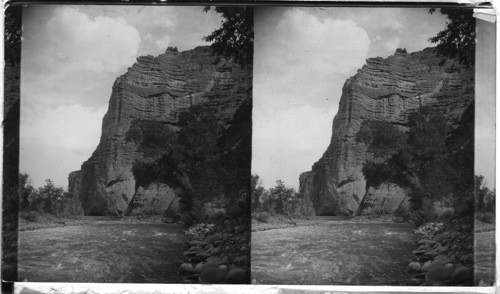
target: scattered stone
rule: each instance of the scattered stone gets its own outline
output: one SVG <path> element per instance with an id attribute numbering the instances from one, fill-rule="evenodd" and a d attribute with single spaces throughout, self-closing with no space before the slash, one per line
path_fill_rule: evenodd
<path id="1" fill-rule="evenodd" d="M 431 266 L 442 266 L 449 263 L 453 263 L 454 261 L 453 259 L 445 255 L 439 255 L 434 258 L 434 260 Z"/>
<path id="2" fill-rule="evenodd" d="M 451 280 L 456 283 L 460 283 L 465 282 L 472 279 L 472 270 L 468 267 L 462 266 L 456 268 L 451 275 Z"/>
<path id="3" fill-rule="evenodd" d="M 226 273 L 225 279 L 228 284 L 244 284 L 248 283 L 248 278 L 247 271 L 243 269 L 238 268 L 230 270 L 227 274 Z"/>
<path id="4" fill-rule="evenodd" d="M 428 271 L 432 262 L 433 261 L 428 260 L 430 261 L 425 262 L 423 266 L 421 267 L 421 271 L 426 272 Z"/>
<path id="5" fill-rule="evenodd" d="M 233 263 L 237 265 L 242 265 L 246 264 L 247 259 L 246 255 L 243 255 L 239 256 L 235 258 L 234 257 Z"/>
<path id="6" fill-rule="evenodd" d="M 203 268 L 203 262 L 199 262 L 195 267 L 194 266 L 193 273 L 198 274 L 200 274 L 202 272 Z"/>
<path id="7" fill-rule="evenodd" d="M 215 284 L 223 282 L 225 278 L 226 274 L 226 270 L 221 269 L 217 268 L 207 268 L 209 269 L 204 269 L 199 276 L 198 279 L 200 283 L 209 284 Z"/>
<path id="8" fill-rule="evenodd" d="M 426 239 L 422 239 L 418 241 L 418 245 L 426 245 L 431 241 L 427 239 Z"/>
<path id="9" fill-rule="evenodd" d="M 187 275 L 193 273 L 193 268 L 192 264 L 188 263 L 182 263 L 179 269 L 179 274 L 183 275 Z"/>
<path id="10" fill-rule="evenodd" d="M 198 252 L 200 253 L 196 253 L 196 255 L 194 257 L 200 260 L 204 260 L 211 256 L 212 255 L 206 252 Z"/>
<path id="11" fill-rule="evenodd" d="M 188 257 L 192 257 L 196 255 L 196 252 L 194 251 L 186 251 L 182 253 Z"/>
<path id="12" fill-rule="evenodd" d="M 191 240 L 193 241 L 189 242 L 189 245 L 192 246 L 197 246 L 204 247 L 208 245 L 207 242 L 202 241 L 198 240 Z"/>
<path id="13" fill-rule="evenodd" d="M 223 239 L 223 237 L 221 233 L 217 233 L 205 239 L 208 243 L 214 244 L 214 242 L 218 241 L 222 239 Z"/>
<path id="14" fill-rule="evenodd" d="M 428 251 L 424 253 L 423 256 L 424 257 L 428 257 L 426 258 L 432 259 L 439 255 L 438 252 L 432 251 Z"/>
<path id="15" fill-rule="evenodd" d="M 439 253 L 441 254 L 444 253 L 448 251 L 448 246 L 443 246 L 439 249 Z"/>
<path id="16" fill-rule="evenodd" d="M 407 272 L 412 273 L 418 272 L 421 271 L 421 267 L 420 263 L 416 262 L 412 262 L 408 265 L 407 270 Z"/>
<path id="17" fill-rule="evenodd" d="M 459 258 L 460 262 L 467 264 L 472 263 L 473 259 L 473 254 L 468 254 L 464 255 Z"/>
<path id="18" fill-rule="evenodd" d="M 426 275 L 426 281 L 428 280 L 436 282 L 443 282 L 449 279 L 453 271 L 453 265 L 449 263 L 443 266 L 439 265 L 440 266 L 432 266 L 432 263 Z"/>
<path id="19" fill-rule="evenodd" d="M 195 253 L 201 250 L 202 250 L 202 248 L 198 246 L 192 246 L 187 250 L 190 252 L 195 252 Z"/>
<path id="20" fill-rule="evenodd" d="M 222 251 L 220 247 L 214 247 L 211 251 L 212 256 L 216 256 L 222 253 Z"/>
<path id="21" fill-rule="evenodd" d="M 233 264 L 230 264 L 228 267 L 228 271 L 230 271 L 234 269 L 235 269 L 239 268 L 235 265 Z"/>
<path id="22" fill-rule="evenodd" d="M 223 264 L 227 264 L 227 261 L 224 260 L 218 257 L 213 256 L 208 258 L 207 258 L 205 266 L 210 267 L 218 267 Z"/>

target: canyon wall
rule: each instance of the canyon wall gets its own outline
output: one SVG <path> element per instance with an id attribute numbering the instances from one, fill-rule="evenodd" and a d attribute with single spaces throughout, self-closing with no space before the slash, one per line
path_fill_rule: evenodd
<path id="1" fill-rule="evenodd" d="M 338 112 L 333 121 L 331 141 L 323 156 L 312 166 L 312 170 L 300 175 L 300 192 L 312 201 L 317 215 L 356 215 L 372 213 L 393 213 L 399 206 L 408 206 L 408 197 L 403 189 L 392 184 L 383 184 L 376 188 L 367 186 L 361 170 L 366 158 L 366 145 L 355 142 L 355 137 L 363 121 L 370 120 L 385 121 L 405 128 L 409 113 L 421 106 L 427 105 L 438 108 L 445 116 L 452 132 L 458 128 L 464 112 L 469 106 L 473 107 L 474 93 L 474 69 L 466 67 L 454 61 L 436 56 L 435 49 L 428 48 L 420 52 L 408 53 L 404 50 L 398 49 L 395 54 L 384 59 L 380 57 L 370 58 L 357 74 L 346 81 L 343 87 Z"/>
<path id="2" fill-rule="evenodd" d="M 169 50 L 157 57 L 145 56 L 137 58 L 137 62 L 123 75 L 117 78 L 113 86 L 108 109 L 103 119 L 101 139 L 98 146 L 89 159 L 81 165 L 81 170 L 73 172 L 69 175 L 69 192 L 80 200 L 86 215 L 116 215 L 144 213 L 163 213 L 167 209 L 175 209 L 177 205 L 177 191 L 165 184 L 154 183 L 145 187 L 137 187 L 132 171 L 132 166 L 136 160 L 140 160 L 142 156 L 134 142 L 126 140 L 126 135 L 133 121 L 142 120 L 156 121 L 169 126 L 174 130 L 178 130 L 180 113 L 193 105 L 201 105 L 215 110 L 224 130 L 229 130 L 233 124 L 238 124 L 240 119 L 236 114 L 243 110 L 251 111 L 252 68 L 243 69 L 234 63 L 223 58 L 211 55 L 209 47 L 198 47 L 192 50 L 181 52 Z M 132 202 L 139 204 L 131 206 Z"/>

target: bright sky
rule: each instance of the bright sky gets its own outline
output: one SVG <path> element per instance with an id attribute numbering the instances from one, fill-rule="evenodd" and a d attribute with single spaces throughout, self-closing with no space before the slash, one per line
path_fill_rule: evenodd
<path id="1" fill-rule="evenodd" d="M 150 54 L 156 56 L 164 52 L 168 46 L 176 46 L 181 51 L 208 44 L 201 39 L 220 26 L 221 18 L 214 12 L 203 13 L 203 7 L 82 6 L 31 5 L 23 10 L 23 28 L 21 88 L 20 171 L 28 173 L 33 186 L 38 187 L 44 184 L 45 179 L 52 179 L 56 185 L 67 187 L 68 174 L 72 171 L 80 169 L 80 165 L 91 156 L 99 142 L 103 117 L 107 109 L 113 83 L 117 77 L 125 73 L 128 67 L 132 66 L 138 56 Z"/>
<path id="2" fill-rule="evenodd" d="M 428 14 L 428 9 L 412 8 L 301 8 L 283 7 L 281 8 L 263 8 L 256 11 L 255 28 L 253 138 L 252 173 L 260 175 L 264 187 L 272 187 L 278 179 L 284 180 L 285 184 L 298 190 L 300 174 L 311 169 L 312 165 L 320 158 L 327 147 L 331 138 L 333 117 L 337 112 L 343 83 L 364 65 L 366 58 L 378 56 L 385 57 L 393 54 L 397 48 L 406 48 L 408 52 L 418 51 L 434 45 L 427 40 L 445 27 L 445 19 L 440 13 Z M 479 123 L 489 135 L 491 131 L 494 113 L 488 121 Z M 489 169 L 479 172 L 486 176 L 488 183 L 494 183 L 494 178 Z M 494 91 L 485 91 L 484 95 L 494 99 Z M 491 153 L 486 161 L 491 162 Z"/>

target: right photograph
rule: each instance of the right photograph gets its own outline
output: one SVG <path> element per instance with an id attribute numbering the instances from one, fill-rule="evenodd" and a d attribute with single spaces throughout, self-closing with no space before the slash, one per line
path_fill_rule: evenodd
<path id="1" fill-rule="evenodd" d="M 495 16 L 493 10 L 475 10 L 467 8 L 311 7 L 266 7 L 255 9 L 253 90 L 251 279 L 254 284 L 319 285 L 464 286 L 492 286 L 495 280 Z"/>

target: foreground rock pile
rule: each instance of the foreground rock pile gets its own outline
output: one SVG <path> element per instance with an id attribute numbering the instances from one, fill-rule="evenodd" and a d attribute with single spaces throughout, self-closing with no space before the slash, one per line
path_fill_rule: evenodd
<path id="1" fill-rule="evenodd" d="M 415 286 L 421 285 L 424 286 L 469 286 L 473 285 L 473 239 L 472 224 L 461 224 L 455 219 L 451 224 L 446 226 L 442 223 L 429 223 L 419 228 L 416 232 L 422 234 L 423 238 L 418 241 L 418 249 L 414 250 L 415 260 L 408 265 L 407 272 L 414 277 L 409 281 L 408 285 Z"/>
<path id="2" fill-rule="evenodd" d="M 229 284 L 247 284 L 250 280 L 250 231 L 248 225 L 244 219 L 238 220 L 226 220 L 217 225 L 213 224 L 199 224 L 192 227 L 184 233 L 193 238 L 189 242 L 189 249 L 183 254 L 186 258 L 186 262 L 180 265 L 179 274 L 184 277 L 186 283 L 198 282 L 206 284 L 216 284 L 220 283 Z"/>

